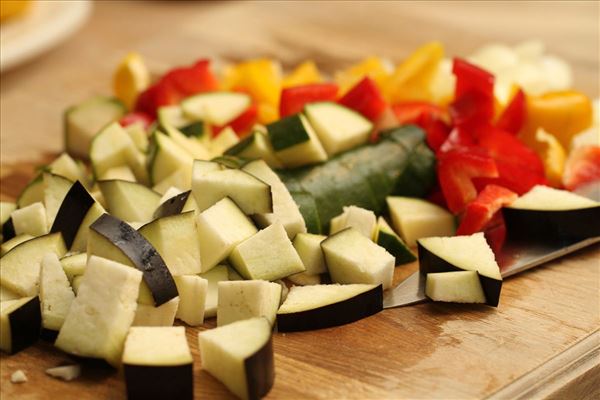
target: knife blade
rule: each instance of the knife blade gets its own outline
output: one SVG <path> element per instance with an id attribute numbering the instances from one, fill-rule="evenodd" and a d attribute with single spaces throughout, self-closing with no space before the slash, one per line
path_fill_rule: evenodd
<path id="1" fill-rule="evenodd" d="M 547 243 L 515 242 L 507 242 L 497 257 L 497 261 L 500 268 L 502 277 L 506 278 L 538 266 L 583 248 L 594 244 L 600 242 L 600 236 L 579 241 L 553 244 Z M 425 277 L 418 270 L 394 288 L 388 290 L 384 292 L 383 303 L 383 308 L 390 308 L 406 306 L 423 302 L 428 300 L 425 294 Z"/>

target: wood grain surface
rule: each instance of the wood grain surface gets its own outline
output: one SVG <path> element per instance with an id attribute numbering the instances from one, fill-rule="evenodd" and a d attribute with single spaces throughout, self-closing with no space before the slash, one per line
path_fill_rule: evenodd
<path id="1" fill-rule="evenodd" d="M 512 43 L 532 38 L 544 39 L 550 51 L 567 59 L 574 67 L 576 88 L 598 97 L 599 6 L 597 2 L 474 2 L 330 2 L 239 2 L 217 3 L 96 1 L 93 19 L 76 37 L 44 56 L 0 77 L 1 198 L 14 199 L 37 166 L 56 154 L 62 146 L 61 113 L 69 105 L 96 93 L 109 93 L 111 72 L 120 58 L 131 49 L 142 52 L 153 71 L 160 72 L 175 64 L 184 64 L 204 56 L 235 60 L 268 55 L 281 59 L 286 68 L 311 57 L 328 73 L 372 53 L 399 61 L 425 40 L 438 39 L 445 43 L 448 54 L 464 55 L 491 40 Z M 482 398 L 598 398 L 600 383 L 600 246 L 595 246 L 505 281 L 499 307 L 431 303 L 388 310 L 351 325 L 304 333 L 274 334 L 276 383 L 268 398 L 428 398 L 459 399 Z M 0 355 L 0 398 L 59 399 L 124 398 L 124 383 L 118 372 L 95 364 L 85 364 L 82 378 L 67 383 L 45 376 L 44 369 L 70 361 L 70 357 L 56 350 L 49 343 L 41 343 L 13 356 Z M 222 385 L 201 369 L 196 337 L 198 329 L 186 329 L 195 359 L 195 389 L 197 398 L 231 398 Z M 10 384 L 10 375 L 17 369 L 24 370 L 30 381 L 23 384 Z M 397 282 L 416 268 L 415 264 L 396 268 Z M 215 326 L 210 320 L 203 329 Z"/>

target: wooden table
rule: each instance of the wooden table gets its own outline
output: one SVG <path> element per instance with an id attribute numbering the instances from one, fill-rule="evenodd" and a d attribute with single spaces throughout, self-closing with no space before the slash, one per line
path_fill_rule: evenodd
<path id="1" fill-rule="evenodd" d="M 266 2 L 262 3 L 108 2 L 96 2 L 93 19 L 77 36 L 50 53 L 1 77 L 1 198 L 10 199 L 17 195 L 35 166 L 62 149 L 61 114 L 67 106 L 93 94 L 109 92 L 111 74 L 118 60 L 129 50 L 139 50 L 156 72 L 205 56 L 238 59 L 273 55 L 290 67 L 307 58 L 315 59 L 326 72 L 370 54 L 380 54 L 398 61 L 423 42 L 433 39 L 443 40 L 448 54 L 463 55 L 490 41 L 516 42 L 531 38 L 544 39 L 550 51 L 566 58 L 574 67 L 576 88 L 592 96 L 598 97 L 598 3 L 511 3 L 405 2 L 334 3 Z M 427 304 L 389 310 L 348 326 L 311 332 L 275 335 L 276 383 L 268 398 L 500 398 L 598 398 L 600 385 L 600 246 L 596 246 L 506 281 L 498 310 L 482 306 Z M 93 398 L 124 398 L 124 381 L 112 370 L 86 367 L 82 378 L 69 384 L 46 377 L 43 370 L 70 359 L 47 344 L 41 343 L 14 356 L 0 355 L 0 387 L 2 399 Z M 195 354 L 195 390 L 199 398 L 229 397 L 224 387 L 200 368 L 195 329 L 188 329 L 188 339 Z M 8 377 L 17 369 L 24 369 L 30 381 L 22 385 L 11 384 Z M 397 280 L 414 269 L 414 265 L 397 269 Z"/>

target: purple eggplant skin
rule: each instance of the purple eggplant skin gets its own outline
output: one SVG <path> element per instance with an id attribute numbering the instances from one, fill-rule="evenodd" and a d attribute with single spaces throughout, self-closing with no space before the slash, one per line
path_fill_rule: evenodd
<path id="1" fill-rule="evenodd" d="M 62 202 L 58 212 L 49 233 L 61 232 L 67 248 L 71 247 L 81 224 L 88 212 L 95 202 L 94 198 L 91 196 L 80 182 L 76 180 L 73 184 Z"/>
<path id="2" fill-rule="evenodd" d="M 137 365 L 125 364 L 124 368 L 127 396 L 128 400 L 170 399 L 175 400 L 192 400 L 194 396 L 193 362 L 188 364 L 173 366 L 159 366 Z"/>
<path id="3" fill-rule="evenodd" d="M 42 325 L 41 309 L 39 297 L 33 297 L 31 300 L 12 312 L 8 316 L 11 334 L 11 345 L 10 354 L 14 354 L 36 343 L 39 339 Z"/>
<path id="4" fill-rule="evenodd" d="M 181 213 L 191 193 L 191 191 L 187 191 L 172 197 L 168 199 L 159 206 L 153 214 L 153 218 L 156 219 L 177 214 Z"/>
<path id="5" fill-rule="evenodd" d="M 382 284 L 377 287 L 353 297 L 340 302 L 309 310 L 293 313 L 277 315 L 277 328 L 279 332 L 292 332 L 314 330 L 338 326 L 354 322 L 375 314 L 383 310 L 383 293 Z"/>
<path id="6" fill-rule="evenodd" d="M 463 271 L 463 269 L 457 267 L 440 257 L 434 254 L 418 243 L 418 249 L 419 269 L 421 274 L 425 275 L 429 273 L 449 272 L 458 271 Z M 498 307 L 502 285 L 502 280 L 499 280 L 491 278 L 478 274 L 480 282 L 486 298 L 486 304 L 494 307 Z"/>
<path id="7" fill-rule="evenodd" d="M 2 242 L 5 242 L 15 237 L 16 235 L 12 218 L 11 216 L 2 226 Z"/>
<path id="8" fill-rule="evenodd" d="M 510 208 L 503 208 L 502 212 L 506 226 L 508 238 L 512 240 L 527 241 L 533 242 L 537 241 L 566 242 L 574 241 L 600 236 L 600 206 L 568 210 L 537 210 Z"/>
<path id="9" fill-rule="evenodd" d="M 115 217 L 105 213 L 97 219 L 94 223 L 90 225 L 90 229 L 101 235 L 111 242 L 132 262 L 135 267 L 143 273 L 143 278 L 152 293 L 155 302 L 155 306 L 159 306 L 178 296 L 178 292 L 174 280 L 163 259 L 153 246 L 137 231 L 127 223 Z"/>
<path id="10" fill-rule="evenodd" d="M 274 356 L 272 342 L 272 337 L 270 337 L 263 347 L 249 357 L 244 360 L 244 367 L 246 375 L 247 388 L 248 392 L 248 399 L 253 400 L 257 400 L 262 398 L 268 394 L 274 384 L 275 378 Z"/>

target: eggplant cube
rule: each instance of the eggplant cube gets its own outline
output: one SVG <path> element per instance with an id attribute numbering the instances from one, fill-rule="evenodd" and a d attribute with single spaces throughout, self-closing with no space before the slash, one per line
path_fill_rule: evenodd
<path id="1" fill-rule="evenodd" d="M 395 264 L 395 257 L 366 237 L 354 228 L 347 228 L 324 240 L 321 245 L 329 272 L 333 282 L 345 284 L 382 284 L 384 289 L 391 288 Z"/>
<path id="2" fill-rule="evenodd" d="M 288 237 L 286 231 L 281 223 L 275 223 L 259 232 L 236 246 L 232 252 L 229 259 L 233 267 L 246 279 L 260 279 L 272 281 L 283 278 L 296 273 L 306 271 L 303 263 Z"/>
<path id="3" fill-rule="evenodd" d="M 72 302 L 75 296 L 72 290 L 68 279 L 56 254 L 52 253 L 48 253 L 44 257 L 41 264 L 40 279 L 40 291 L 39 295 L 41 303 L 42 317 L 43 327 L 49 330 L 58 331 L 63 324 Z"/>
<path id="4" fill-rule="evenodd" d="M 427 274 L 425 294 L 433 301 L 465 303 L 485 303 L 486 300 L 477 271 L 455 271 L 453 272 L 431 273 Z"/>
<path id="5" fill-rule="evenodd" d="M 373 211 L 364 209 L 356 206 L 343 207 L 343 213 L 333 218 L 330 224 L 330 236 L 340 231 L 349 227 L 352 227 L 356 229 L 367 238 L 371 239 L 375 232 L 377 222 L 376 221 L 376 217 Z"/>
<path id="6" fill-rule="evenodd" d="M 180 297 L 176 297 L 159 306 L 155 306 L 150 304 L 142 304 L 138 303 L 135 314 L 134 320 L 131 326 L 172 326 L 180 303 Z"/>
<path id="7" fill-rule="evenodd" d="M 258 280 L 251 280 L 249 281 L 233 281 L 219 282 L 218 287 L 218 296 L 217 325 L 222 326 L 240 320 L 256 317 L 265 317 L 271 325 L 274 323 L 275 318 L 280 302 L 282 291 L 281 284 Z"/>
<path id="8" fill-rule="evenodd" d="M 11 215 L 12 221 L 16 235 L 28 234 L 34 237 L 44 235 L 48 233 L 48 226 L 45 206 L 40 201 L 24 207 L 13 211 Z"/>
<path id="9" fill-rule="evenodd" d="M 41 320 L 40 303 L 38 297 L 26 297 L 24 298 L 4 301 L 0 303 L 0 350 L 13 354 L 33 344 L 39 339 L 41 328 Z"/>
<path id="10" fill-rule="evenodd" d="M 176 317 L 191 326 L 201 325 L 204 319 L 208 288 L 208 280 L 196 275 L 187 275 L 183 276 L 174 277 L 179 294 L 180 299 L 179 306 L 177 310 Z"/>
<path id="11" fill-rule="evenodd" d="M 274 362 L 271 334 L 271 326 L 265 318 L 253 318 L 236 322 L 220 327 L 198 333 L 202 364 L 202 368 L 219 380 L 233 393 L 241 399 L 259 399 L 265 396 L 270 390 L 274 382 L 275 375 Z"/>
<path id="12" fill-rule="evenodd" d="M 225 265 L 219 265 L 200 275 L 199 276 L 207 280 L 208 284 L 204 312 L 204 317 L 212 317 L 216 316 L 218 303 L 218 283 L 222 281 L 230 281 L 228 267 Z"/>
<path id="13" fill-rule="evenodd" d="M 193 399 L 193 361 L 185 334 L 185 327 L 132 327 L 129 331 L 125 342 L 122 361 L 124 366 L 124 372 L 127 390 L 127 396 L 128 400 L 143 399 L 169 399 L 184 400 Z"/>

